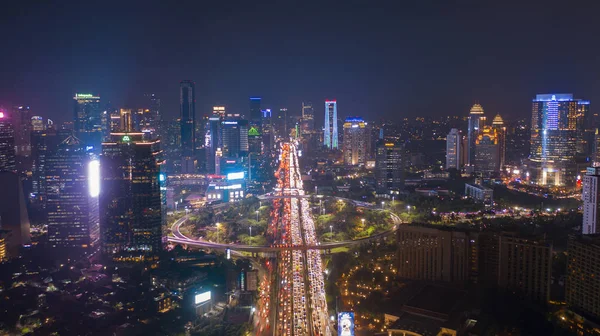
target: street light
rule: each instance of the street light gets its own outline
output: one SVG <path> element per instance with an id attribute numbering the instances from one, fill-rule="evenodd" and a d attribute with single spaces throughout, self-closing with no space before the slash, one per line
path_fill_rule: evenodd
<path id="1" fill-rule="evenodd" d="M 330 230 L 331 240 L 333 240 L 333 236 L 332 231 L 333 226 L 331 224 L 330 226 Z"/>
<path id="2" fill-rule="evenodd" d="M 256 215 L 256 220 L 258 223 L 259 219 L 259 211 L 257 210 L 255 211 Z"/>
<path id="3" fill-rule="evenodd" d="M 173 202 L 175 203 L 175 212 L 177 212 L 178 201 Z"/>
<path id="4" fill-rule="evenodd" d="M 408 214 L 409 213 L 410 213 L 411 208 L 410 205 L 407 205 Z"/>
<path id="5" fill-rule="evenodd" d="M 361 218 L 362 225 L 364 228 L 365 223 L 365 219 L 363 218 Z"/>
<path id="6" fill-rule="evenodd" d="M 253 227 L 249 226 L 249 232 L 251 238 L 252 236 L 252 228 Z"/>
<path id="7" fill-rule="evenodd" d="M 385 202 L 383 201 L 381 202 L 382 210 L 384 207 Z"/>

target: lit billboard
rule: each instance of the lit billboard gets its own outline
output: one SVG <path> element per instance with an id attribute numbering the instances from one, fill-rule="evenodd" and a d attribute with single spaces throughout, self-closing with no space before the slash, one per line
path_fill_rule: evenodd
<path id="1" fill-rule="evenodd" d="M 227 180 L 231 180 L 244 179 L 245 175 L 246 174 L 242 171 L 243 172 L 228 173 L 227 176 Z"/>
<path id="2" fill-rule="evenodd" d="M 196 305 L 201 304 L 210 300 L 211 298 L 211 293 L 212 292 L 208 291 L 206 292 L 205 292 L 198 294 L 195 295 L 195 303 Z"/>
<path id="3" fill-rule="evenodd" d="M 354 312 L 341 312 L 339 313 L 338 314 L 338 336 L 353 336 L 355 335 L 354 330 Z"/>
<path id="4" fill-rule="evenodd" d="M 90 197 L 98 197 L 100 192 L 100 162 L 97 160 L 93 160 L 88 163 L 88 189 Z"/>

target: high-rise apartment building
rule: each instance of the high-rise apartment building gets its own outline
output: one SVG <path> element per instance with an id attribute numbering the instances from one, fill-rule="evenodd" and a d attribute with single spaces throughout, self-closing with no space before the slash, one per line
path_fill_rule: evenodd
<path id="1" fill-rule="evenodd" d="M 576 312 L 596 320 L 600 320 L 600 277 L 597 275 L 600 274 L 600 235 L 596 234 L 594 235 L 574 235 L 569 237 L 567 249 L 567 275 L 565 292 L 566 300 L 568 307 Z"/>
<path id="2" fill-rule="evenodd" d="M 460 170 L 461 166 L 461 145 L 462 137 L 457 128 L 452 128 L 446 138 L 446 169 L 455 169 Z"/>
<path id="3" fill-rule="evenodd" d="M 336 100 L 325 100 L 325 110 L 324 133 L 324 147 L 328 149 L 336 150 L 339 148 L 338 143 L 338 132 L 337 109 L 337 104 Z"/>
<path id="4" fill-rule="evenodd" d="M 499 287 L 536 302 L 546 303 L 550 297 L 550 283 L 552 272 L 552 244 L 540 238 L 521 237 L 511 234 L 503 234 L 501 238 L 500 257 L 500 266 L 498 283 Z"/>
<path id="5" fill-rule="evenodd" d="M 399 274 L 406 278 L 419 280 L 452 282 L 457 283 L 478 283 L 478 233 L 458 230 L 448 227 L 417 225 L 402 225 L 398 227 L 397 236 L 398 245 L 397 256 L 397 269 Z"/>
<path id="6" fill-rule="evenodd" d="M 594 234 L 598 233 L 598 226 L 600 218 L 600 167 L 588 167 L 586 173 L 583 178 L 582 196 L 583 206 L 583 213 L 582 234 Z"/>
<path id="7" fill-rule="evenodd" d="M 28 157 L 31 152 L 31 131 L 32 127 L 31 122 L 31 112 L 29 106 L 24 106 L 20 105 L 13 108 L 12 119 L 15 132 L 15 153 L 17 156 Z"/>
<path id="8" fill-rule="evenodd" d="M 15 134 L 11 116 L 6 112 L 0 110 L 0 171 L 16 171 L 15 137 Z"/>
<path id="9" fill-rule="evenodd" d="M 529 172 L 532 180 L 542 186 L 573 186 L 576 181 L 576 167 L 575 160 L 577 145 L 577 115 L 581 105 L 587 105 L 588 102 L 574 99 L 572 94 L 538 94 L 532 104 L 531 134 L 529 164 Z"/>
<path id="10" fill-rule="evenodd" d="M 156 158 L 160 154 L 159 141 L 143 141 L 143 133 L 135 133 L 123 132 L 110 134 L 113 141 L 102 143 L 101 172 L 101 187 L 99 200 L 100 218 L 100 234 L 103 252 L 109 254 L 124 251 L 155 253 L 161 249 L 161 197 L 159 179 L 159 166 Z"/>
<path id="11" fill-rule="evenodd" d="M 46 186 L 46 201 L 48 232 L 48 242 L 52 247 L 67 248 L 87 248 L 90 244 L 89 217 L 90 213 L 89 202 L 88 156 L 85 150 L 85 146 L 77 137 L 71 136 L 59 144 L 55 152 L 47 157 L 45 162 Z"/>
<path id="12" fill-rule="evenodd" d="M 500 169 L 500 142 L 498 133 L 496 128 L 485 126 L 480 128 L 477 135 L 475 143 L 475 171 L 486 173 L 498 172 Z"/>
<path id="13" fill-rule="evenodd" d="M 344 163 L 347 165 L 362 165 L 366 164 L 368 149 L 370 142 L 370 132 L 367 123 L 360 117 L 347 117 L 343 125 L 343 153 Z"/>
<path id="14" fill-rule="evenodd" d="M 188 169 L 184 169 L 183 167 L 194 167 L 188 163 L 194 160 L 194 156 L 196 145 L 195 143 L 196 139 L 195 133 L 196 125 L 196 118 L 195 107 L 196 103 L 195 96 L 195 83 L 189 80 L 185 80 L 180 83 L 180 108 L 181 142 L 181 147 L 182 173 L 194 173 Z"/>
<path id="15" fill-rule="evenodd" d="M 468 119 L 467 150 L 467 160 L 466 164 L 472 167 L 475 163 L 475 143 L 480 129 L 484 126 L 485 122 L 484 110 L 480 104 L 474 104 L 471 109 L 469 115 Z"/>
<path id="16" fill-rule="evenodd" d="M 87 146 L 92 146 L 95 152 L 99 152 L 100 147 L 103 137 L 102 112 L 100 97 L 90 94 L 76 93 L 74 97 L 74 128 L 75 136 Z"/>
<path id="17" fill-rule="evenodd" d="M 376 153 L 375 176 L 378 191 L 398 191 L 403 187 L 404 181 L 404 157 L 403 159 L 404 146 L 398 142 L 379 140 L 376 146 Z"/>

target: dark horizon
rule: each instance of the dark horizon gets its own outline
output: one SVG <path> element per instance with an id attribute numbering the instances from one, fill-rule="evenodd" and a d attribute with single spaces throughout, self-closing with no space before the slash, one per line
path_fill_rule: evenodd
<path id="1" fill-rule="evenodd" d="M 189 79 L 196 81 L 197 117 L 208 114 L 213 105 L 226 105 L 232 112 L 247 113 L 249 96 L 262 96 L 263 106 L 276 110 L 286 106 L 291 113 L 300 114 L 301 101 L 312 101 L 318 121 L 323 115 L 325 98 L 337 98 L 340 117 L 357 115 L 372 120 L 422 116 L 467 115 L 472 103 L 479 102 L 490 117 L 499 113 L 506 119 L 526 118 L 531 112 L 531 100 L 539 93 L 573 93 L 575 97 L 590 100 L 593 107 L 600 98 L 600 85 L 595 76 L 600 70 L 595 58 L 600 49 L 595 40 L 600 30 L 595 16 L 600 5 L 593 3 L 571 8 L 559 1 L 505 5 L 464 1 L 456 6 L 434 1 L 416 4 L 378 3 L 378 8 L 356 0 L 343 4 L 303 2 L 296 4 L 273 2 L 260 3 L 236 2 L 226 4 L 182 2 L 177 6 L 156 1 L 135 3 L 73 2 L 57 5 L 42 3 L 10 3 L 0 14 L 0 33 L 3 43 L 0 84 L 0 105 L 6 108 L 18 104 L 31 105 L 33 113 L 61 122 L 72 119 L 72 97 L 75 92 L 90 92 L 101 96 L 104 103 L 112 102 L 113 107 L 139 107 L 145 93 L 155 93 L 161 98 L 165 117 L 173 118 L 179 115 L 179 81 Z"/>

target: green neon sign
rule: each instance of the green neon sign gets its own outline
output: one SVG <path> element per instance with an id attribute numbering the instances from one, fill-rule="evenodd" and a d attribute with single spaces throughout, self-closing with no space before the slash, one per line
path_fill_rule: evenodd
<path id="1" fill-rule="evenodd" d="M 128 135 L 124 135 L 126 136 L 123 136 L 122 141 L 125 142 L 130 142 L 130 137 Z"/>

